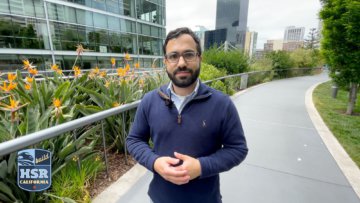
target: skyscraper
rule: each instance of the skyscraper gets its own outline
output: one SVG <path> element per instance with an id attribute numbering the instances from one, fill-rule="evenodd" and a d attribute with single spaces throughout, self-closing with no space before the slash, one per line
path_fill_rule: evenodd
<path id="1" fill-rule="evenodd" d="M 244 49 L 245 43 L 245 39 L 247 28 L 247 22 L 248 10 L 249 0 L 217 0 L 216 23 L 216 29 L 227 29 L 227 33 L 226 40 L 233 45 L 241 49 Z"/>
<path id="2" fill-rule="evenodd" d="M 250 31 L 246 32 L 245 43 L 244 52 L 251 58 L 255 53 L 256 52 L 257 40 L 258 33 L 256 32 L 248 32 Z"/>
<path id="3" fill-rule="evenodd" d="M 301 27 L 289 26 L 287 27 L 286 27 L 284 35 L 284 42 L 299 41 L 303 41 L 304 39 L 305 27 Z"/>
<path id="4" fill-rule="evenodd" d="M 304 46 L 304 41 L 305 27 L 301 27 L 289 26 L 285 29 L 284 37 L 283 50 L 289 51 L 293 51 Z"/>

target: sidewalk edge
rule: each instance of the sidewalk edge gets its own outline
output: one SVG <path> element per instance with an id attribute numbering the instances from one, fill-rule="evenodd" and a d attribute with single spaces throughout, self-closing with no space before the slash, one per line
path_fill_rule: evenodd
<path id="1" fill-rule="evenodd" d="M 102 192 L 99 195 L 92 199 L 92 203 L 114 203 L 124 195 L 125 195 L 128 190 L 144 175 L 146 174 L 147 169 L 139 164 L 137 164 L 134 166 L 127 172 L 123 175 L 115 182 L 108 187 Z"/>
<path id="2" fill-rule="evenodd" d="M 311 87 L 306 91 L 305 100 L 306 108 L 309 115 L 318 133 L 329 151 L 335 160 L 349 182 L 356 194 L 360 199 L 360 170 L 350 157 L 326 125 L 314 105 L 313 100 L 312 94 L 315 88 L 319 85 L 325 82 L 319 82 Z"/>

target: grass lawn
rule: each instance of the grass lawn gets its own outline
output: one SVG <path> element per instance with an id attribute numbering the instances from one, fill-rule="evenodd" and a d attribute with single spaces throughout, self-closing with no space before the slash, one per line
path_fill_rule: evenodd
<path id="1" fill-rule="evenodd" d="M 314 91 L 313 96 L 313 100 L 316 107 L 324 121 L 331 131 L 338 140 L 349 155 L 357 165 L 360 169 L 360 107 L 359 103 L 360 97 L 360 93 L 358 93 L 357 100 L 357 104 L 355 110 L 356 115 L 350 116 L 345 114 L 347 106 L 348 96 L 348 91 L 339 90 L 336 100 L 331 97 L 331 82 L 327 82 L 318 86 Z"/>

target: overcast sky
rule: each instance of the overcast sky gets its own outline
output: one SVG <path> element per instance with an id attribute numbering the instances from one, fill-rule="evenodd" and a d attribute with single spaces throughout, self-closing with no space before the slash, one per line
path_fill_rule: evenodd
<path id="1" fill-rule="evenodd" d="M 249 0 L 248 23 L 249 30 L 258 32 L 258 39 L 257 48 L 263 49 L 263 44 L 269 39 L 283 39 L 285 27 L 293 25 L 299 27 L 305 27 L 305 38 L 308 33 L 310 28 L 318 28 L 318 13 L 321 7 L 319 0 Z M 194 30 L 198 30 L 197 25 L 205 26 L 209 30 L 215 29 L 216 13 L 216 0 L 166 0 L 166 8 L 167 32 L 178 27 L 187 26 Z"/>

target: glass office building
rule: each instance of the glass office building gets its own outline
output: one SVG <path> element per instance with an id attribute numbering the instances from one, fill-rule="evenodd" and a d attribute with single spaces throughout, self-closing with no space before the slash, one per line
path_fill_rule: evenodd
<path id="1" fill-rule="evenodd" d="M 216 30 L 221 29 L 226 29 L 227 31 L 226 41 L 232 44 L 232 45 L 241 49 L 244 49 L 245 43 L 245 39 L 247 28 L 247 22 L 248 12 L 249 0 L 217 0 L 216 21 L 216 27 L 215 25 Z"/>
<path id="2" fill-rule="evenodd" d="M 84 69 L 98 66 L 100 68 L 110 68 L 110 58 L 123 58 L 125 53 L 129 53 L 134 62 L 139 62 L 141 67 L 162 66 L 162 51 L 162 46 L 165 36 L 165 0 L 0 0 L 0 72 L 13 71 L 22 67 L 22 59 L 28 59 L 36 65 L 39 70 L 49 69 L 50 65 L 54 63 L 59 64 L 64 69 L 71 69 L 76 57 L 76 45 L 81 44 L 90 51 L 84 52 L 78 61 Z"/>

